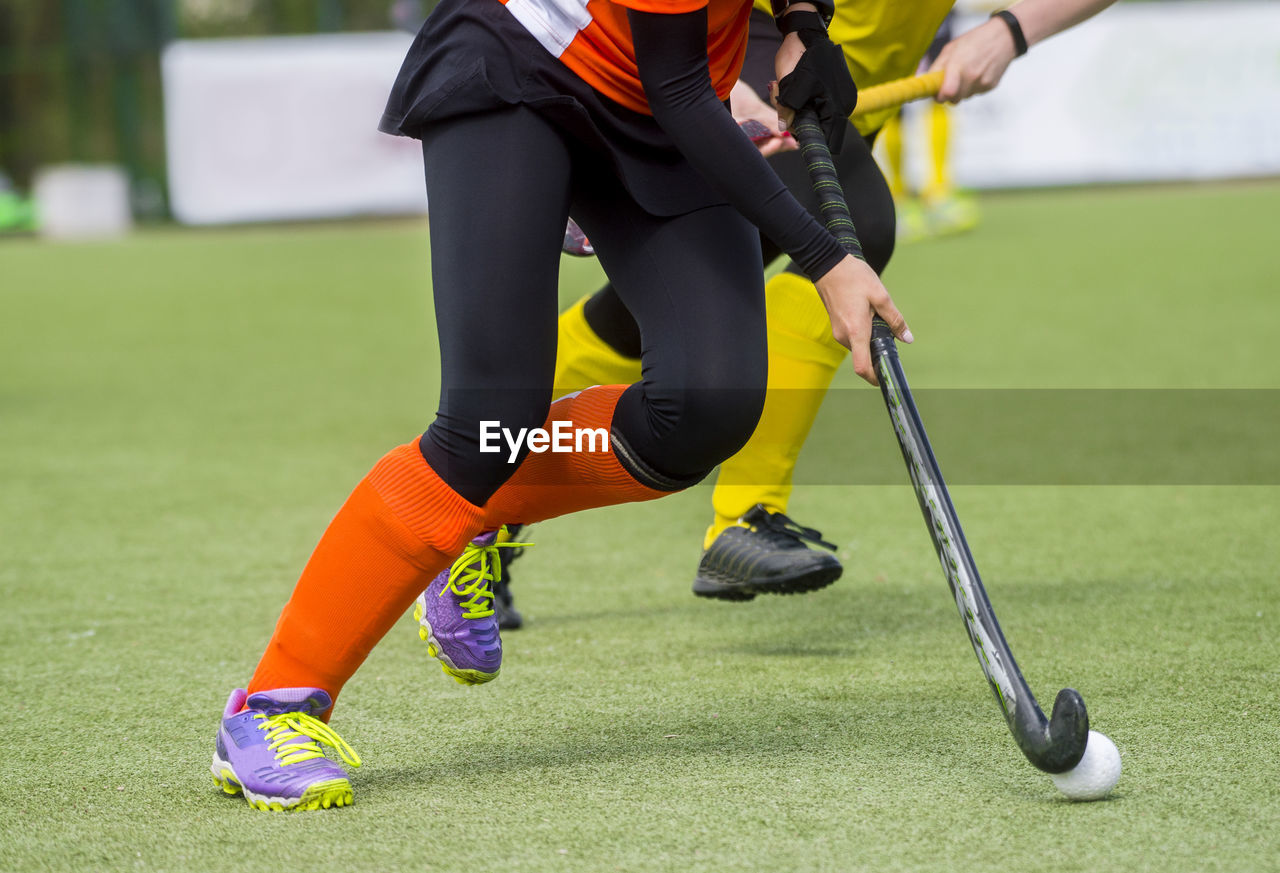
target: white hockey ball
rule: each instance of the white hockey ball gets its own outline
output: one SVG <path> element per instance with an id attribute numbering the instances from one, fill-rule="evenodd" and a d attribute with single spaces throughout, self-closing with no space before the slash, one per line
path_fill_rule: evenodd
<path id="1" fill-rule="evenodd" d="M 1050 775 L 1058 789 L 1068 798 L 1075 801 L 1089 801 L 1101 799 L 1109 794 L 1116 784 L 1121 774 L 1121 758 L 1116 746 L 1106 735 L 1090 730 L 1088 736 L 1085 752 L 1079 763 L 1069 771 Z"/>

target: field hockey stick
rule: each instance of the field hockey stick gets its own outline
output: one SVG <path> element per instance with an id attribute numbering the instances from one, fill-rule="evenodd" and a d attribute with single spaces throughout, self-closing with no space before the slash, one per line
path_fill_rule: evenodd
<path id="1" fill-rule="evenodd" d="M 1034 767 L 1049 773 L 1062 773 L 1074 767 L 1084 755 L 1089 732 L 1089 719 L 1080 693 L 1068 687 L 1058 693 L 1050 719 L 1046 719 L 1013 658 L 979 576 L 977 568 L 909 388 L 890 327 L 876 315 L 872 328 L 872 356 L 881 390 L 913 487 L 952 593 L 980 665 L 1017 744 Z M 813 110 L 798 111 L 791 129 L 799 142 L 826 225 L 847 251 L 856 251 L 857 243 L 853 223 L 822 131 Z"/>
<path id="2" fill-rule="evenodd" d="M 856 117 L 895 107 L 916 100 L 936 96 L 943 82 L 944 72 L 940 70 L 934 72 L 898 79 L 859 90 L 856 108 L 851 117 Z"/>

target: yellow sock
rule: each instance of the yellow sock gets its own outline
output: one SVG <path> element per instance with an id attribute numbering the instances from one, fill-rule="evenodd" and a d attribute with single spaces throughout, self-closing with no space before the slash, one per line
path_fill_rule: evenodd
<path id="1" fill-rule="evenodd" d="M 886 161 L 888 165 L 888 180 L 891 193 L 895 200 L 899 200 L 907 195 L 904 173 L 902 119 L 901 113 L 896 113 L 884 123 L 881 134 L 885 149 Z"/>
<path id="2" fill-rule="evenodd" d="M 930 153 L 932 168 L 931 181 L 925 193 L 926 199 L 936 199 L 946 195 L 952 188 L 949 160 L 949 135 L 950 115 L 946 104 L 934 103 L 931 108 L 930 119 Z"/>
<path id="3" fill-rule="evenodd" d="M 630 385 L 641 378 L 641 361 L 621 355 L 599 337 L 585 320 L 584 307 L 588 298 L 584 297 L 563 313 L 558 321 L 558 347 L 555 374 L 555 398 L 596 385 Z"/>
<path id="4" fill-rule="evenodd" d="M 832 338 L 828 314 L 811 281 L 786 271 L 772 278 L 766 285 L 768 344 L 768 391 L 760 422 L 745 447 L 721 465 L 712 499 L 715 519 L 704 540 L 704 549 L 726 528 L 735 524 L 754 504 L 761 503 L 772 511 L 784 512 L 791 493 L 794 466 L 837 368 L 849 353 Z"/>

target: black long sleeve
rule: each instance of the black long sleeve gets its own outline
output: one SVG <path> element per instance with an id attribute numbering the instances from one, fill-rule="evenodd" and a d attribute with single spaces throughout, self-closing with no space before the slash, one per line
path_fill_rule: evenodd
<path id="1" fill-rule="evenodd" d="M 628 14 L 639 75 L 654 117 L 687 160 L 738 210 L 795 260 L 796 264 L 813 279 L 820 278 L 845 256 L 835 239 L 797 202 L 747 137 L 743 136 L 717 96 L 710 78 L 707 51 L 707 13 L 705 8 L 693 12 L 674 14 L 647 13 L 628 9 Z"/>

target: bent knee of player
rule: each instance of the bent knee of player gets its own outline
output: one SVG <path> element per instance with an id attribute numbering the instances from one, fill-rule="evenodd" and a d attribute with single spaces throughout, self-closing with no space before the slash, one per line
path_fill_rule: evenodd
<path id="1" fill-rule="evenodd" d="M 759 420 L 765 398 L 765 386 L 763 382 L 756 386 L 745 387 L 687 389 L 658 396 L 653 405 L 654 418 L 659 424 L 654 433 L 655 443 L 663 457 L 654 460 L 655 466 L 674 475 L 685 476 L 704 474 L 740 450 L 752 435 Z"/>

